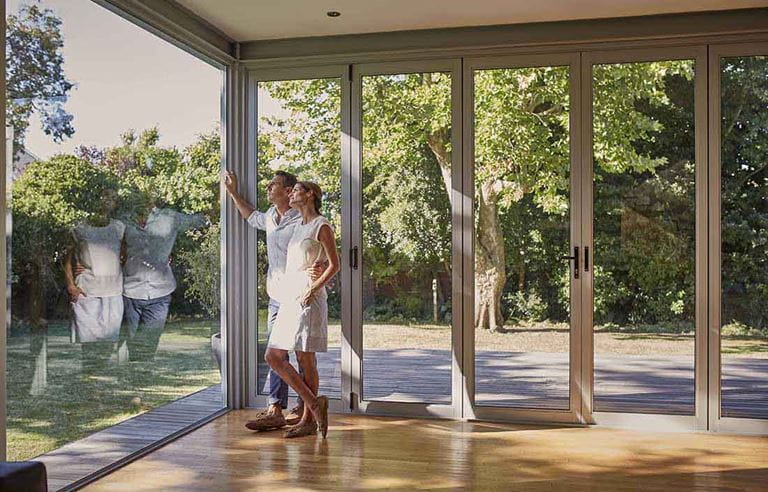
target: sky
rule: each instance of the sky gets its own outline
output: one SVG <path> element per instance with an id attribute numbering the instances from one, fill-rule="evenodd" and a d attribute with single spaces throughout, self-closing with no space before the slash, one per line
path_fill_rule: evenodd
<path id="1" fill-rule="evenodd" d="M 183 147 L 193 142 L 197 134 L 219 129 L 222 75 L 219 70 L 96 4 L 89 0 L 43 0 L 40 4 L 53 9 L 62 20 L 64 68 L 67 78 L 76 84 L 65 107 L 74 117 L 75 134 L 58 145 L 41 130 L 39 120 L 33 116 L 26 138 L 26 148 L 39 158 L 46 158 L 57 153 L 68 153 L 80 145 L 109 146 L 118 144 L 120 134 L 131 128 L 139 130 L 157 126 L 161 134 L 160 145 Z M 17 12 L 20 4 L 30 0 L 6 0 L 6 14 Z"/>

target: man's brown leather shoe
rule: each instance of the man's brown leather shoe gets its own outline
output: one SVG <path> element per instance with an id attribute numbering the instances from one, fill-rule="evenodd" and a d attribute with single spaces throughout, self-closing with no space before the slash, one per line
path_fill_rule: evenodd
<path id="1" fill-rule="evenodd" d="M 249 421 L 245 424 L 246 428 L 256 431 L 262 431 L 278 429 L 286 426 L 286 421 L 282 413 L 277 413 L 275 414 L 265 414 L 259 415 L 256 419 Z"/>

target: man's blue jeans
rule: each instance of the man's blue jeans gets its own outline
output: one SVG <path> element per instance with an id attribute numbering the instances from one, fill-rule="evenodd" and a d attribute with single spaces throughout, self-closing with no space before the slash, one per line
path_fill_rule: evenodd
<path id="1" fill-rule="evenodd" d="M 288 405 L 288 394 L 289 386 L 279 376 L 279 375 L 270 368 L 268 372 L 265 384 L 264 391 L 269 394 L 269 405 L 280 404 L 281 408 L 286 409 Z M 270 334 L 274 325 L 279 309 L 279 302 L 270 299 L 268 307 L 268 312 L 267 327 Z M 290 360 L 287 352 L 284 360 Z M 301 368 L 299 366 L 299 373 L 303 376 Z M 299 396 L 298 403 L 301 404 L 301 399 Z"/>

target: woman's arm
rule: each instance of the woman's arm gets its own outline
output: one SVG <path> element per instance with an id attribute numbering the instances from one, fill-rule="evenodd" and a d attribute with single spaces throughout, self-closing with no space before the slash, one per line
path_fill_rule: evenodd
<path id="1" fill-rule="evenodd" d="M 328 259 L 328 266 L 325 270 L 312 284 L 309 290 L 305 295 L 303 299 L 303 303 L 308 303 L 311 298 L 316 292 L 333 278 L 338 272 L 340 268 L 340 261 L 336 247 L 336 243 L 334 235 L 331 228 L 326 224 L 321 227 L 317 237 L 322 246 Z"/>
<path id="2" fill-rule="evenodd" d="M 85 293 L 75 284 L 73 270 L 73 252 L 71 247 L 65 255 L 64 266 L 64 273 L 67 291 L 71 302 L 76 302 L 81 294 L 85 297 Z"/>

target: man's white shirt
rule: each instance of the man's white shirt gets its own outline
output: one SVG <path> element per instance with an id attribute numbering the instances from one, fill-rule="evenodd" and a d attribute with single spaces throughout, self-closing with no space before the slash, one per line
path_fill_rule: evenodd
<path id="1" fill-rule="evenodd" d="M 266 238 L 268 262 L 267 287 L 267 294 L 273 300 L 280 287 L 280 283 L 285 271 L 288 245 L 295 225 L 301 223 L 302 217 L 299 211 L 292 208 L 287 211 L 278 222 L 279 213 L 274 205 L 265 212 L 255 211 L 248 217 L 247 222 L 253 227 L 266 232 Z"/>

